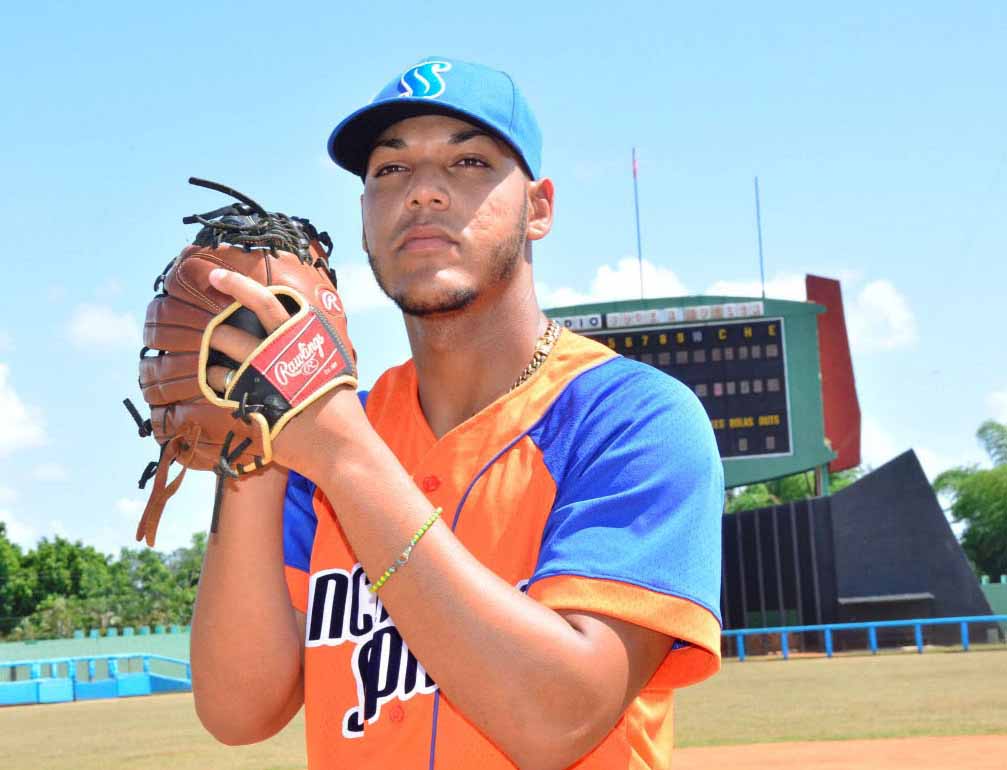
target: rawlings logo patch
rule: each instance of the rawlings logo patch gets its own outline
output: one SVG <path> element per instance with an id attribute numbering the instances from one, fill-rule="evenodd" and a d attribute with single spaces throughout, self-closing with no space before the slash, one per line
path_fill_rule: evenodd
<path id="1" fill-rule="evenodd" d="M 452 66 L 450 62 L 442 61 L 429 61 L 415 65 L 407 70 L 400 78 L 400 96 L 426 98 L 433 99 L 442 95 L 447 87 L 441 75 L 451 70 Z"/>
<path id="2" fill-rule="evenodd" d="M 287 385 L 291 377 L 308 376 L 317 371 L 324 356 L 324 340 L 321 334 L 316 334 L 308 343 L 298 342 L 296 351 L 293 357 L 288 360 L 280 360 L 274 368 L 274 376 L 277 382 L 283 386 Z"/>
<path id="3" fill-rule="evenodd" d="M 262 373 L 267 381 L 293 407 L 303 402 L 340 374 L 353 375 L 353 368 L 348 363 L 346 352 L 338 337 L 324 324 L 322 311 L 313 306 L 311 313 L 302 321 L 292 322 L 276 333 L 267 344 L 249 363 L 255 370 Z"/>

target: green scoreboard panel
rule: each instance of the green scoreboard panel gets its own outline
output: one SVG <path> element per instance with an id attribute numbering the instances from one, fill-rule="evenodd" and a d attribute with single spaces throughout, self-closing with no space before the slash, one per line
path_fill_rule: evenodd
<path id="1" fill-rule="evenodd" d="M 601 342 L 622 355 L 658 368 L 687 385 L 696 394 L 709 415 L 723 463 L 728 487 L 794 473 L 827 462 L 833 455 L 824 442 L 815 317 L 823 308 L 810 303 L 732 298 L 687 297 L 599 304 L 548 310 L 547 314 L 574 331 Z"/>

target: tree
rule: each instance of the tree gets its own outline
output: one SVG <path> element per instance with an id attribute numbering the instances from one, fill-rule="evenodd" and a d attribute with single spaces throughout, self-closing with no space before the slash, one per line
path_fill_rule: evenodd
<path id="1" fill-rule="evenodd" d="M 0 636 L 28 639 L 67 636 L 74 630 L 126 625 L 189 624 L 206 546 L 206 533 L 194 533 L 189 547 L 178 549 L 168 555 L 149 549 L 122 549 L 117 559 L 109 557 L 88 546 L 61 538 L 40 541 L 34 549 L 25 553 L 7 538 L 4 525 L 0 522 Z"/>
<path id="2" fill-rule="evenodd" d="M 83 614 L 80 600 L 75 597 L 50 595 L 44 599 L 30 616 L 23 619 L 11 635 L 11 639 L 42 639 L 67 637 L 71 635 L 74 629 L 80 627 Z"/>
<path id="3" fill-rule="evenodd" d="M 960 542 L 964 552 L 978 572 L 992 575 L 1007 574 L 1007 425 L 990 420 L 983 423 L 977 431 L 977 438 L 993 462 L 992 469 L 982 469 L 974 465 L 949 469 L 938 476 L 933 485 L 936 492 L 947 494 L 951 500 L 951 514 L 954 521 L 966 523 Z"/>
<path id="4" fill-rule="evenodd" d="M 808 498 L 814 496 L 814 473 L 809 471 L 735 489 L 729 490 L 725 509 L 726 513 L 732 513 L 766 507 Z M 850 485 L 863 475 L 862 468 L 858 467 L 830 474 L 830 493 L 834 493 Z"/>
<path id="5" fill-rule="evenodd" d="M 29 614 L 34 606 L 33 598 L 35 591 L 33 574 L 22 569 L 23 556 L 20 547 L 8 539 L 5 524 L 0 521 L 0 636 L 7 634 L 17 625 L 21 618 Z"/>
<path id="6" fill-rule="evenodd" d="M 36 606 L 49 596 L 77 596 L 98 595 L 107 589 L 107 575 L 109 558 L 92 547 L 57 536 L 54 540 L 41 539 L 33 550 L 28 552 L 22 560 L 21 569 L 34 574 L 33 602 Z"/>

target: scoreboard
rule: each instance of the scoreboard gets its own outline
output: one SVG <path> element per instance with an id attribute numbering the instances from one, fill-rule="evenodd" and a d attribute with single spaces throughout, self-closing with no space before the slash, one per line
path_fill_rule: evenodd
<path id="1" fill-rule="evenodd" d="M 755 314 L 762 303 L 750 303 L 744 307 L 730 306 L 667 309 L 663 315 L 658 311 L 616 314 L 603 319 L 600 314 L 557 318 L 564 325 L 604 344 L 624 356 L 658 368 L 688 386 L 700 400 L 709 415 L 722 459 L 790 455 L 792 446 L 790 428 L 783 317 L 734 320 L 727 316 Z M 720 319 L 699 323 L 667 323 L 679 319 L 716 316 Z M 660 320 L 665 323 L 640 326 L 636 324 Z"/>
<path id="2" fill-rule="evenodd" d="M 825 439 L 817 318 L 827 308 L 814 302 L 731 297 L 691 296 L 617 301 L 547 309 L 546 314 L 573 331 L 596 340 L 620 354 L 659 369 L 688 386 L 704 406 L 713 427 L 724 468 L 726 487 L 735 487 L 784 476 L 825 465 L 837 457 Z"/>
<path id="3" fill-rule="evenodd" d="M 818 317 L 827 311 L 826 305 L 805 301 L 698 295 L 603 302 L 547 309 L 546 314 L 572 330 L 601 342 L 620 354 L 659 369 L 688 386 L 704 406 L 713 427 L 724 468 L 725 487 L 738 487 L 825 466 L 837 458 L 825 435 Z"/>

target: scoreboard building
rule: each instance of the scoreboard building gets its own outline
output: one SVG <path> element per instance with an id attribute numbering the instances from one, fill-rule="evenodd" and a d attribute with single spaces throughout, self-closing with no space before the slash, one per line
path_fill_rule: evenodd
<path id="1" fill-rule="evenodd" d="M 715 434 L 728 489 L 815 469 L 817 484 L 814 498 L 724 516 L 721 609 L 725 628 L 760 628 L 850 621 L 990 614 L 990 609 L 916 457 L 910 450 L 830 497 L 827 473 L 860 465 L 860 415 L 838 281 L 808 275 L 806 282 L 808 301 L 702 296 L 644 299 L 553 308 L 545 312 L 571 330 L 601 342 L 618 353 L 657 368 L 687 385 L 705 407 Z M 805 634 L 797 641 L 802 648 L 820 646 L 819 634 Z M 895 631 L 879 636 L 880 644 L 906 643 Z M 927 638 L 941 642 L 939 629 Z"/>
<path id="2" fill-rule="evenodd" d="M 709 415 L 725 470 L 726 486 L 733 487 L 782 476 L 829 464 L 836 456 L 824 440 L 824 419 L 819 376 L 817 318 L 826 308 L 814 303 L 727 297 L 685 297 L 585 305 L 550 310 L 546 313 L 574 331 L 601 342 L 622 355 L 656 367 L 691 387 Z"/>

